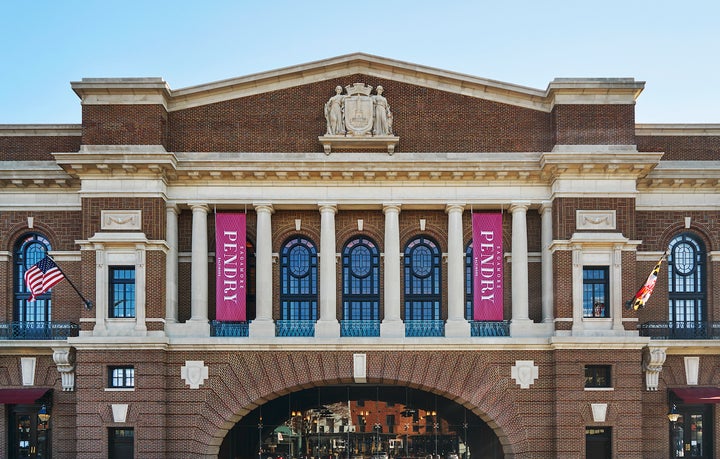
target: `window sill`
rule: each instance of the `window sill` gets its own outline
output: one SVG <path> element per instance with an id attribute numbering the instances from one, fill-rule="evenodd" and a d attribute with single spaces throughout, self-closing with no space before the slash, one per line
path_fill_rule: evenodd
<path id="1" fill-rule="evenodd" d="M 133 387 L 125 388 L 117 387 L 111 387 L 103 389 L 107 392 L 131 392 L 135 390 L 135 388 Z"/>
<path id="2" fill-rule="evenodd" d="M 584 390 L 587 391 L 614 391 L 614 387 L 585 387 Z"/>

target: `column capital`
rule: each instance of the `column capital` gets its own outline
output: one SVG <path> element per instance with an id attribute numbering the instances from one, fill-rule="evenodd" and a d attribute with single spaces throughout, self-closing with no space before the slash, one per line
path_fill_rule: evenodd
<path id="1" fill-rule="evenodd" d="M 515 213 L 516 211 L 520 211 L 525 212 L 527 211 L 530 205 L 530 201 L 512 201 L 509 208 L 510 212 Z"/>
<path id="2" fill-rule="evenodd" d="M 167 201 L 166 204 L 166 211 L 171 212 L 169 211 L 174 212 L 177 216 L 180 212 L 180 210 L 177 203 L 174 201 Z"/>
<path id="3" fill-rule="evenodd" d="M 252 204 L 256 212 L 265 212 L 274 213 L 274 209 L 272 203 L 270 202 L 253 202 Z"/>
<path id="4" fill-rule="evenodd" d="M 450 202 L 446 204 L 445 212 L 449 214 L 453 212 L 464 212 L 464 207 L 465 209 L 466 203 L 464 202 Z"/>
<path id="5" fill-rule="evenodd" d="M 540 204 L 539 210 L 541 214 L 545 214 L 544 213 L 549 211 L 550 213 L 552 210 L 552 206 L 553 202 L 548 200 L 549 201 L 542 201 Z"/>
<path id="6" fill-rule="evenodd" d="M 337 203 L 335 202 L 318 202 L 318 206 L 320 213 L 327 212 L 337 213 Z"/>
<path id="7" fill-rule="evenodd" d="M 203 211 L 206 213 L 208 213 L 210 209 L 207 203 L 203 202 L 188 202 L 188 204 L 192 210 L 193 212 L 198 211 Z"/>
<path id="8" fill-rule="evenodd" d="M 398 214 L 401 210 L 401 204 L 399 203 L 387 202 L 389 203 L 383 203 L 383 212 L 386 213 L 390 211 L 398 212 Z"/>

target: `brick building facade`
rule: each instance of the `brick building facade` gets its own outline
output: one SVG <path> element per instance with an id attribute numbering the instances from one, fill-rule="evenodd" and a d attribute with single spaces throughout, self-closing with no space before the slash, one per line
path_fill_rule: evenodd
<path id="1" fill-rule="evenodd" d="M 365 457 L 384 449 L 397 458 L 456 453 L 475 458 L 720 457 L 720 415 L 713 404 L 720 400 L 720 326 L 715 311 L 720 305 L 720 125 L 637 125 L 633 109 L 645 83 L 631 79 L 555 79 L 542 91 L 363 54 L 356 54 L 178 90 L 156 78 L 84 79 L 71 85 L 83 104 L 81 125 L 0 125 L 0 311 L 1 457 L 251 458 L 266 455 Z M 216 305 L 216 213 L 239 213 L 247 219 L 246 321 L 225 321 Z M 473 317 L 473 213 L 499 213 L 502 220 L 502 318 L 484 322 Z M 47 252 L 68 278 L 32 302 L 22 275 Z M 662 258 L 655 292 L 640 310 L 625 307 Z M 324 109 L 338 86 L 343 97 L 342 132 L 330 132 L 331 114 Z M 372 131 L 379 123 L 380 93 L 389 102 L 388 131 Z"/>

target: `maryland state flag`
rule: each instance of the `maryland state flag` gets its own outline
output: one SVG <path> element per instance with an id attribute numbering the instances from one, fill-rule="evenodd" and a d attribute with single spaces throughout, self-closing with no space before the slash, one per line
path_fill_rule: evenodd
<path id="1" fill-rule="evenodd" d="M 661 265 L 667 254 L 666 251 L 657 263 L 648 277 L 644 285 L 639 289 L 634 298 L 626 303 L 628 309 L 632 308 L 633 310 L 637 310 L 643 308 L 645 304 L 650 297 L 655 287 L 660 269 Z"/>

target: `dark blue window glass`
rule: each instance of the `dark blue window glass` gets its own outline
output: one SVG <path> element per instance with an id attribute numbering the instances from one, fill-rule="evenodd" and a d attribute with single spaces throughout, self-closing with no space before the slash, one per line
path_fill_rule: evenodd
<path id="1" fill-rule="evenodd" d="M 109 269 L 109 276 L 110 280 L 109 285 L 109 317 L 114 318 L 135 318 L 135 266 L 111 266 Z"/>
<path id="2" fill-rule="evenodd" d="M 24 280 L 25 271 L 44 258 L 51 249 L 49 241 L 42 235 L 35 233 L 23 235 L 16 243 L 14 253 L 14 297 L 13 320 L 26 323 L 31 322 L 47 322 L 51 320 L 51 295 L 50 291 L 38 296 L 35 301 L 29 302 L 30 294 Z"/>
<path id="3" fill-rule="evenodd" d="M 404 251 L 404 290 L 405 320 L 441 320 L 441 255 L 437 242 L 424 236 L 419 236 L 408 243 Z"/>
<path id="4" fill-rule="evenodd" d="M 703 242 L 690 233 L 684 233 L 675 237 L 669 245 L 668 260 L 668 266 L 669 320 L 678 328 L 693 328 L 699 323 L 705 320 L 705 304 L 706 300 L 705 283 L 705 261 L 706 255 Z"/>
<path id="5" fill-rule="evenodd" d="M 377 245 L 370 239 L 363 237 L 359 237 L 349 241 L 342 250 L 343 294 L 343 320 L 379 320 L 380 289 L 379 262 L 380 255 Z"/>
<path id="6" fill-rule="evenodd" d="M 598 267 L 588 266 L 583 268 L 583 317 L 589 318 L 593 317 L 600 318 L 610 317 L 609 312 L 609 275 L 608 266 L 602 266 Z"/>
<path id="7" fill-rule="evenodd" d="M 281 320 L 318 320 L 318 262 L 316 245 L 311 241 L 303 237 L 293 237 L 282 246 L 280 257 L 281 289 L 280 299 L 281 303 Z"/>

